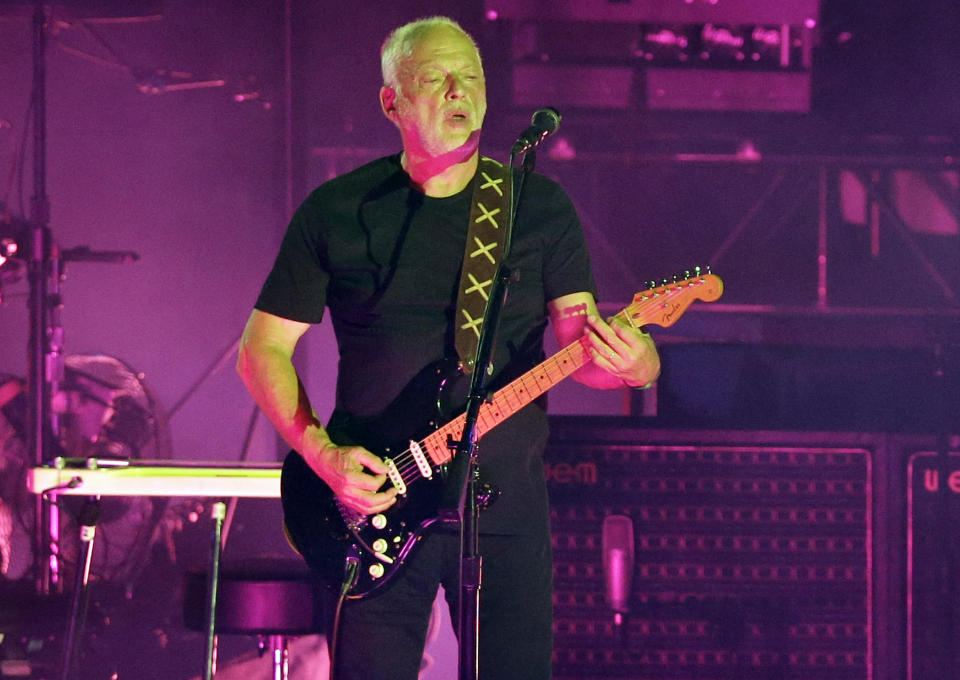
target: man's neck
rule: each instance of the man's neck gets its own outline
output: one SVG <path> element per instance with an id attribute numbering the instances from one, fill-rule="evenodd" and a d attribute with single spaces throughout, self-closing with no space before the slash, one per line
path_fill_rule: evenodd
<path id="1" fill-rule="evenodd" d="M 404 151 L 401 157 L 401 163 L 415 187 L 428 196 L 438 198 L 448 197 L 460 192 L 469 184 L 476 172 L 478 161 L 478 152 L 474 146 L 473 151 L 467 151 L 463 147 L 441 156 L 431 157 L 418 156 Z"/>

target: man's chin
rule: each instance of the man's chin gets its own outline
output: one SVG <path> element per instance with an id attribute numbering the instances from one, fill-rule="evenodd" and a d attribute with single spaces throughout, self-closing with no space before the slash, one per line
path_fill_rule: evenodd
<path id="1" fill-rule="evenodd" d="M 438 147 L 442 148 L 441 155 L 464 153 L 470 154 L 477 149 L 480 136 L 480 130 L 473 130 L 471 131 L 465 131 L 460 134 L 450 135 L 442 141 Z"/>

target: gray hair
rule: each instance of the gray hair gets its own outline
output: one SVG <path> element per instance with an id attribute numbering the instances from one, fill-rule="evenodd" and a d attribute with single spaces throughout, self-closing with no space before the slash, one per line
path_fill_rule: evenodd
<path id="1" fill-rule="evenodd" d="M 393 30 L 386 38 L 381 48 L 381 68 L 384 86 L 397 87 L 398 65 L 411 55 L 417 42 L 427 33 L 431 30 L 438 27 L 447 27 L 457 31 L 469 40 L 479 55 L 479 50 L 473 38 L 454 20 L 445 16 L 433 16 L 419 19 L 403 25 Z"/>

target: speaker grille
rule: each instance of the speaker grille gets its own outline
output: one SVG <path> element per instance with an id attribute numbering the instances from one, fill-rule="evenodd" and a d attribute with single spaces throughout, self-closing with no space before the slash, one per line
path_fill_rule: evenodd
<path id="1" fill-rule="evenodd" d="M 907 680 L 935 680 L 956 676 L 957 663 L 960 658 L 956 643 L 960 627 L 958 600 L 960 585 L 956 575 L 956 566 L 960 552 L 960 535 L 957 530 L 960 511 L 960 452 L 915 451 L 908 456 L 907 573 Z"/>
<path id="2" fill-rule="evenodd" d="M 870 677 L 870 584 L 871 451 L 863 448 L 711 444 L 690 438 L 690 443 L 655 445 L 578 442 L 554 435 L 546 462 L 555 553 L 555 678 L 737 678 L 741 680 L 774 678 L 843 679 Z M 622 626 L 614 626 L 613 613 L 605 601 L 601 541 L 601 523 L 608 514 L 624 514 L 633 518 L 636 541 L 635 567 L 629 614 Z"/>

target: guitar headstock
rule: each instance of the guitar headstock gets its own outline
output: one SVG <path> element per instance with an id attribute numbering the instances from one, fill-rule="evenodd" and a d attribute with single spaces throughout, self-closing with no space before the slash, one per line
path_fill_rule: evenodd
<path id="1" fill-rule="evenodd" d="M 720 298 L 723 292 L 723 281 L 717 276 L 709 272 L 709 267 L 704 274 L 697 266 L 692 277 L 687 271 L 683 280 L 663 281 L 659 286 L 653 281 L 650 289 L 636 294 L 631 304 L 621 312 L 634 327 L 650 324 L 666 327 L 673 325 L 695 300 L 712 302 Z"/>

